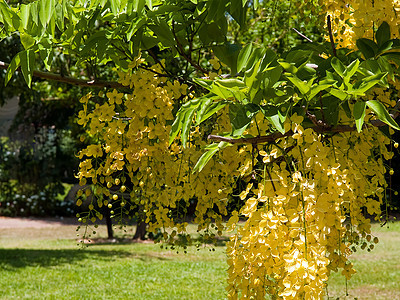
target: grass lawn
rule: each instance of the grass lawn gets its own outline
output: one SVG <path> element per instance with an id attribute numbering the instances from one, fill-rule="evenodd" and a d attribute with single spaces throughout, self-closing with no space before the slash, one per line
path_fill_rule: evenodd
<path id="1" fill-rule="evenodd" d="M 224 247 L 216 247 L 213 252 L 206 248 L 201 250 L 189 249 L 187 254 L 160 249 L 159 245 L 149 244 L 94 244 L 83 250 L 76 246 L 76 227 L 72 225 L 34 229 L 28 228 L 0 229 L 0 299 L 169 299 L 225 299 L 225 271 L 227 267 L 225 260 Z M 329 299 L 355 299 L 400 299 L 400 223 L 396 223 L 387 228 L 374 227 L 376 234 L 381 241 L 371 253 L 361 251 L 356 253 L 353 258 L 356 267 L 359 271 L 348 284 L 349 297 L 345 298 L 345 282 L 342 276 L 333 276 L 329 283 Z M 105 227 L 99 226 L 98 233 L 100 237 L 105 237 Z"/>
<path id="2" fill-rule="evenodd" d="M 400 299 L 400 222 L 390 223 L 382 227 L 378 224 L 373 224 L 373 234 L 379 238 L 379 242 L 373 251 L 369 252 L 361 250 L 352 255 L 351 261 L 354 263 L 357 272 L 347 284 L 349 296 L 346 297 L 346 283 L 342 275 L 334 273 L 329 282 L 329 293 L 330 299 L 336 299 L 338 296 L 341 299 L 346 299 L 395 300 Z"/>
<path id="3" fill-rule="evenodd" d="M 0 299 L 147 299 L 225 299 L 225 271 L 226 267 L 224 247 L 218 247 L 211 251 L 207 248 L 201 250 L 189 249 L 187 254 L 161 249 L 159 245 L 151 243 L 117 244 L 96 244 L 84 249 L 78 247 L 76 241 L 76 226 L 59 226 L 52 228 L 30 229 L 23 228 L 15 229 L 0 229 Z M 101 226 L 97 230 L 99 237 L 106 237 L 105 228 Z"/>

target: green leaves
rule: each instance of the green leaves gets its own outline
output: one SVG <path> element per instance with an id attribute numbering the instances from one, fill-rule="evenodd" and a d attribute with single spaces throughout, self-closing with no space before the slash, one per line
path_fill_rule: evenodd
<path id="1" fill-rule="evenodd" d="M 156 35 L 159 40 L 163 45 L 167 47 L 171 47 L 175 45 L 176 43 L 175 39 L 170 27 L 169 26 L 165 20 L 161 19 L 157 20 L 155 20 L 155 25 L 150 25 L 148 26 Z"/>
<path id="2" fill-rule="evenodd" d="M 373 41 L 365 38 L 361 38 L 356 41 L 356 44 L 358 48 L 362 53 L 364 55 L 365 59 L 374 58 L 375 56 L 378 52 L 379 48 L 377 44 Z"/>
<path id="3" fill-rule="evenodd" d="M 224 43 L 224 45 L 216 46 L 212 47 L 214 53 L 218 58 L 219 60 L 228 66 L 231 70 L 231 74 L 236 74 L 237 72 L 237 64 L 238 58 L 237 60 L 240 50 L 240 46 L 236 44 Z"/>
<path id="4" fill-rule="evenodd" d="M 362 96 L 370 89 L 379 83 L 386 77 L 388 73 L 386 71 L 385 73 L 381 73 L 363 78 L 362 80 L 358 82 L 360 84 L 355 85 L 355 88 L 353 92 L 354 95 L 358 95 Z"/>
<path id="5" fill-rule="evenodd" d="M 178 6 L 176 1 L 140 0 L 135 1 L 119 0 L 93 0 L 89 1 L 45 0 L 29 1 L 25 4 L 15 5 L 11 8 L 2 0 L 0 6 L 1 37 L 5 37 L 17 31 L 21 38 L 21 42 L 25 50 L 33 49 L 37 55 L 40 50 L 40 58 L 45 64 L 46 68 L 50 67 L 51 62 L 48 58 L 60 49 L 54 45 L 60 46 L 65 54 L 77 56 L 76 60 L 80 63 L 93 62 L 104 64 L 112 60 L 117 66 L 126 67 L 128 58 L 132 58 L 138 53 L 139 49 L 144 50 L 152 48 L 157 45 L 162 50 L 168 47 L 173 53 L 188 57 L 193 54 L 188 53 L 188 38 L 194 39 L 196 48 L 203 49 L 212 47 L 216 56 L 231 68 L 232 74 L 236 74 L 240 45 L 227 43 L 228 14 L 241 25 L 245 24 L 247 8 L 246 1 L 222 0 L 181 1 Z M 246 68 L 246 64 L 252 59 L 249 55 L 253 53 L 250 46 L 244 49 L 239 61 L 241 70 Z M 108 31 L 101 36 L 96 36 L 99 30 Z M 186 74 L 190 74 L 193 70 L 188 63 L 189 69 Z M 30 58 L 27 62 L 34 61 Z"/>
<path id="6" fill-rule="evenodd" d="M 6 3 L 5 1 L 0 1 L 0 20 L 6 27 L 6 28 L 11 25 L 12 25 L 12 14 L 10 9 Z"/>
<path id="7" fill-rule="evenodd" d="M 365 59 L 369 59 L 376 58 L 382 55 L 390 55 L 397 52 L 390 52 L 388 51 L 399 49 L 400 43 L 398 39 L 390 39 L 391 33 L 390 27 L 387 22 L 382 22 L 375 34 L 376 42 L 370 39 L 362 38 L 356 41 L 356 44 L 358 48 L 364 56 Z"/>
<path id="8" fill-rule="evenodd" d="M 141 17 L 133 21 L 132 21 L 126 33 L 126 37 L 128 41 L 130 41 L 133 35 L 147 22 L 147 18 L 143 17 Z"/>
<path id="9" fill-rule="evenodd" d="M 360 63 L 361 62 L 357 59 L 353 61 L 348 65 L 343 74 L 344 80 L 347 82 L 349 82 L 351 78 L 357 71 L 359 67 Z"/>
<path id="10" fill-rule="evenodd" d="M 115 15 L 117 15 L 120 11 L 121 4 L 121 0 L 109 0 L 110 5 L 112 13 Z M 133 2 L 138 6 L 141 5 L 144 5 L 144 0 L 137 0 Z"/>
<path id="11" fill-rule="evenodd" d="M 187 143 L 190 131 L 191 126 L 196 113 L 196 125 L 199 125 L 221 109 L 227 105 L 227 102 L 221 101 L 213 101 L 219 99 L 219 97 L 216 97 L 210 94 L 209 94 L 202 97 L 191 100 L 186 103 L 182 105 L 177 114 L 174 122 L 171 129 L 169 140 L 169 144 L 172 144 L 173 141 L 178 135 L 181 131 L 181 139 L 183 147 L 185 148 Z"/>
<path id="12" fill-rule="evenodd" d="M 16 70 L 20 67 L 25 81 L 30 88 L 31 86 L 32 79 L 35 63 L 35 58 L 34 51 L 32 50 L 26 50 L 20 52 L 14 57 L 9 66 L 6 73 L 5 81 L 5 85 L 8 85 L 7 84 L 12 77 Z"/>
<path id="13" fill-rule="evenodd" d="M 7 70 L 5 78 L 5 86 L 10 81 L 13 75 L 16 71 L 20 65 L 21 61 L 20 60 L 20 55 L 18 52 L 18 54 L 14 56 L 12 60 L 7 69 Z"/>
<path id="14" fill-rule="evenodd" d="M 370 100 L 366 102 L 366 103 L 369 108 L 375 112 L 379 120 L 380 120 L 386 124 L 397 130 L 400 130 L 400 128 L 398 125 L 390 115 L 383 104 L 376 100 Z"/>
<path id="15" fill-rule="evenodd" d="M 310 86 L 305 82 L 299 79 L 297 76 L 287 73 L 285 74 L 291 83 L 292 83 L 297 87 L 301 94 L 307 94 L 310 89 Z"/>
<path id="16" fill-rule="evenodd" d="M 201 102 L 208 100 L 206 99 L 200 98 L 193 100 L 186 103 L 180 108 L 177 114 L 174 122 L 172 125 L 169 141 L 169 144 L 172 144 L 173 141 L 179 133 L 182 130 L 181 138 L 182 142 L 184 148 L 186 148 L 186 144 L 188 139 L 190 126 L 191 126 L 193 117 L 195 110 L 199 107 Z"/>
<path id="17" fill-rule="evenodd" d="M 22 73 L 26 82 L 29 87 L 31 87 L 32 78 L 35 64 L 35 58 L 34 51 L 32 50 L 27 50 L 20 52 L 20 62 Z"/>
<path id="18" fill-rule="evenodd" d="M 219 143 L 214 143 L 206 147 L 205 150 L 207 150 L 199 159 L 193 169 L 193 173 L 202 171 L 204 167 L 213 156 L 220 150 L 225 148 L 230 144 L 225 142 L 221 142 Z"/>
<path id="19" fill-rule="evenodd" d="M 362 127 L 364 123 L 365 113 L 366 107 L 366 103 L 363 101 L 359 101 L 355 103 L 353 113 L 356 125 L 357 131 L 360 133 L 362 129 Z"/>
<path id="20" fill-rule="evenodd" d="M 335 85 L 336 81 L 332 80 L 323 80 L 318 83 L 311 86 L 309 94 L 307 96 L 309 100 L 311 100 L 316 96 L 322 92 L 331 88 L 334 83 Z"/>
<path id="21" fill-rule="evenodd" d="M 357 71 L 359 67 L 360 63 L 361 62 L 357 59 L 353 61 L 346 67 L 337 57 L 333 57 L 331 61 L 331 64 L 336 73 L 341 77 L 342 77 L 345 83 L 349 83 L 351 79 L 351 78 Z"/>
<path id="22" fill-rule="evenodd" d="M 241 80 L 237 79 L 218 79 L 214 81 L 205 79 L 194 79 L 194 81 L 214 94 L 225 100 L 230 98 L 234 98 L 240 101 L 244 101 L 246 97 L 245 90 L 246 92 L 246 86 Z"/>
<path id="23" fill-rule="evenodd" d="M 207 99 L 207 100 L 203 105 L 199 106 L 199 108 L 196 112 L 196 125 L 199 125 L 223 108 L 227 105 L 227 101 L 219 101 L 213 102 L 212 97 L 211 99 Z"/>
<path id="24" fill-rule="evenodd" d="M 375 36 L 377 41 L 377 43 L 380 48 L 389 40 L 391 36 L 390 27 L 387 22 L 383 22 L 380 26 L 376 32 Z"/>
<path id="25" fill-rule="evenodd" d="M 280 133 L 284 134 L 285 132 L 283 125 L 283 123 L 286 118 L 286 116 L 282 115 L 278 109 L 277 107 L 269 105 L 270 106 L 262 106 L 261 109 L 264 115 L 274 126 Z"/>
<path id="26" fill-rule="evenodd" d="M 342 77 L 344 77 L 344 73 L 346 69 L 344 65 L 337 57 L 333 57 L 331 61 L 331 64 L 336 73 L 340 75 Z"/>
<path id="27" fill-rule="evenodd" d="M 361 63 L 359 59 L 355 59 L 346 67 L 339 58 L 333 57 L 331 60 L 331 65 L 335 72 L 335 73 L 327 73 L 329 77 L 337 79 L 338 77 L 338 83 L 329 89 L 329 93 L 342 101 L 350 99 L 353 97 L 355 98 L 366 95 L 364 94 L 373 87 L 377 85 L 385 86 L 387 83 L 386 76 L 389 73 L 381 70 L 386 68 L 388 71 L 392 71 L 383 58 L 379 57 L 378 61 L 374 59 L 369 59 Z M 367 67 L 369 71 L 365 71 Z M 340 75 L 337 77 L 335 74 Z"/>
<path id="28" fill-rule="evenodd" d="M 354 106 L 353 113 L 356 125 L 357 131 L 361 132 L 364 120 L 366 113 L 366 106 L 368 106 L 376 115 L 378 119 L 388 125 L 397 130 L 400 130 L 400 128 L 396 122 L 388 112 L 384 105 L 380 102 L 376 100 L 370 100 L 365 102 L 363 101 L 357 101 Z"/>
<path id="29" fill-rule="evenodd" d="M 24 49 L 28 49 L 32 47 L 35 43 L 35 41 L 30 35 L 23 33 L 20 36 L 21 44 L 23 45 Z"/>
<path id="30" fill-rule="evenodd" d="M 237 105 L 231 104 L 230 109 L 231 120 L 232 128 L 232 136 L 240 136 L 248 126 L 250 123 L 254 115 L 258 113 L 260 111 L 260 107 L 257 105 L 250 103 L 247 104 L 242 106 L 241 104 Z"/>
<path id="31" fill-rule="evenodd" d="M 237 64 L 237 72 L 241 72 L 247 65 L 250 58 L 253 52 L 253 45 L 250 43 L 240 50 L 238 57 Z"/>
<path id="32" fill-rule="evenodd" d="M 25 4 L 21 5 L 20 10 L 21 24 L 23 28 L 27 28 L 28 22 L 29 22 L 30 12 L 30 6 L 28 5 L 23 5 Z"/>
<path id="33" fill-rule="evenodd" d="M 50 20 L 52 17 L 55 5 L 54 0 L 40 0 L 38 1 L 39 7 L 39 18 L 41 22 L 41 23 L 44 27 L 48 25 L 46 24 L 49 24 Z"/>

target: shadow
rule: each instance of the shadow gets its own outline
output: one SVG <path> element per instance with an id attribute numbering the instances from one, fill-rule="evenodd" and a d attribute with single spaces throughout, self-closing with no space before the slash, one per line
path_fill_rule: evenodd
<path id="1" fill-rule="evenodd" d="M 85 239 L 83 243 L 84 243 L 85 246 L 92 247 L 98 245 L 102 246 L 106 245 L 110 246 L 121 245 L 142 244 L 148 244 L 155 245 L 154 240 L 148 239 L 143 240 L 137 239 L 116 237 L 112 239 L 106 238 L 95 238 Z M 80 239 L 79 242 L 83 242 Z"/>
<path id="2" fill-rule="evenodd" d="M 73 264 L 81 262 L 88 259 L 105 262 L 112 262 L 118 259 L 130 257 L 133 259 L 138 259 L 144 261 L 156 259 L 161 260 L 166 260 L 167 258 L 150 253 L 141 253 L 119 250 L 104 250 L 82 249 L 62 249 L 58 250 L 26 249 L 0 249 L 0 269 L 6 270 L 10 270 L 18 268 L 35 267 L 40 267 L 44 268 L 62 265 L 65 264 Z"/>
<path id="3" fill-rule="evenodd" d="M 72 225 L 77 226 L 82 225 L 79 221 L 78 223 L 78 218 L 74 217 L 67 217 L 59 218 L 53 217 L 55 218 L 46 217 L 48 218 L 28 218 L 28 220 L 39 221 L 45 222 L 52 225 Z"/>
<path id="4" fill-rule="evenodd" d="M 116 237 L 112 239 L 104 238 L 92 238 L 84 240 L 84 244 L 90 247 L 100 245 L 116 245 L 139 244 L 155 244 L 156 240 L 150 238 L 144 240 L 128 238 L 124 237 Z M 191 246 L 199 244 L 201 245 L 205 245 L 217 247 L 225 247 L 230 238 L 227 236 L 221 235 L 223 236 L 217 236 L 213 238 L 206 240 L 200 237 L 192 237 L 192 243 L 186 246 Z"/>
<path id="5" fill-rule="evenodd" d="M 208 240 L 204 240 L 203 238 L 192 238 L 193 243 L 194 245 L 197 244 L 206 245 L 216 247 L 225 247 L 227 242 L 231 239 L 227 236 L 218 236 Z"/>

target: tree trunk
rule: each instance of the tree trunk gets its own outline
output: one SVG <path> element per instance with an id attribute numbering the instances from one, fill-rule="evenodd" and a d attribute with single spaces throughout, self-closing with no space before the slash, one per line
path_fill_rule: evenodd
<path id="1" fill-rule="evenodd" d="M 113 239 L 114 237 L 113 235 L 113 231 L 111 217 L 110 211 L 106 208 L 105 211 L 106 224 L 107 226 L 108 239 Z"/>
<path id="2" fill-rule="evenodd" d="M 146 228 L 147 226 L 147 224 L 140 218 L 138 218 L 137 226 L 135 234 L 133 238 L 135 240 L 141 239 L 139 240 L 144 240 L 146 239 L 145 236 L 147 232 Z"/>

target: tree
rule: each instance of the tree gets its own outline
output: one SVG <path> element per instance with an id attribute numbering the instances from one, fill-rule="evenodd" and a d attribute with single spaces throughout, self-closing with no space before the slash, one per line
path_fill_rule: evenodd
<path id="1" fill-rule="evenodd" d="M 360 2 L 329 1 L 321 7 L 322 22 L 327 24 L 328 42 L 301 44 L 279 53 L 254 43 L 238 44 L 237 28 L 246 29 L 248 11 L 263 11 L 270 2 L 228 0 L 218 1 L 109 1 L 77 2 L 40 0 L 12 10 L 1 1 L 4 36 L 18 30 L 25 49 L 14 57 L 7 69 L 7 79 L 20 67 L 27 84 L 31 85 L 34 74 L 36 54 L 49 70 L 54 46 L 59 46 L 64 53 L 78 55 L 80 64 L 88 69 L 97 64 L 114 64 L 118 71 L 118 82 L 109 83 L 99 80 L 96 74 L 88 80 L 73 82 L 104 87 L 104 91 L 83 96 L 77 122 L 87 130 L 92 143 L 78 154 L 81 161 L 78 176 L 82 185 L 92 181 L 92 187 L 81 194 L 95 195 L 87 213 L 79 217 L 84 224 L 103 218 L 99 208 L 109 206 L 114 217 L 123 221 L 123 216 L 136 208 L 145 215 L 151 232 L 161 232 L 160 239 L 174 246 L 194 243 L 186 231 L 186 214 L 192 202 L 196 203 L 195 220 L 205 241 L 227 230 L 237 230 L 228 243 L 228 298 L 264 297 L 267 293 L 274 298 L 293 299 L 321 298 L 330 273 L 340 270 L 348 280 L 355 271 L 348 257 L 358 246 L 372 250 L 378 239 L 371 234 L 370 221 L 365 212 L 380 220 L 381 206 L 387 203 L 389 190 L 385 178 L 385 173 L 394 174 L 384 163 L 394 155 L 390 150 L 392 129 L 400 129 L 394 119 L 397 115 L 398 55 L 399 40 L 391 34 L 398 21 L 393 16 L 397 3 L 389 1 L 376 12 L 372 30 L 358 31 L 359 25 L 368 28 L 370 20 Z M 310 0 L 299 13 L 317 10 Z M 300 33 L 303 40 L 310 40 L 306 34 Z M 350 27 L 356 21 L 358 27 Z"/>
<path id="2" fill-rule="evenodd" d="M 59 193 L 63 194 L 64 188 L 61 182 L 73 178 L 73 170 L 77 169 L 78 161 L 75 157 L 76 148 L 73 138 L 73 128 L 79 128 L 68 120 L 75 113 L 70 101 L 64 101 L 74 92 L 63 93 L 63 97 L 59 97 L 61 88 L 59 84 L 51 89 L 44 86 L 43 82 L 36 82 L 34 88 L 29 89 L 22 77 L 15 77 L 9 83 L 7 87 L 1 89 L 0 98 L 1 105 L 9 99 L 15 97 L 18 104 L 18 111 L 9 129 L 2 128 L 1 139 L 0 185 L 3 192 L 0 198 L 0 215 L 42 216 L 47 215 L 70 216 L 74 215 L 74 209 L 72 204 L 55 199 Z M 18 36 L 12 36 L 1 41 L 0 57 L 9 62 L 19 52 L 23 49 Z M 0 84 L 4 86 L 5 71 L 0 70 Z M 49 101 L 49 94 L 59 101 Z"/>

